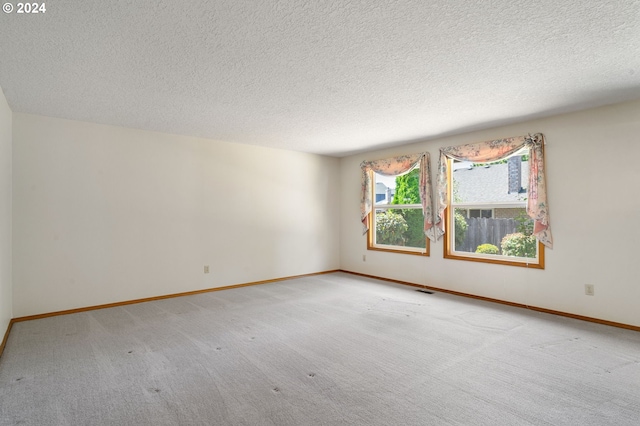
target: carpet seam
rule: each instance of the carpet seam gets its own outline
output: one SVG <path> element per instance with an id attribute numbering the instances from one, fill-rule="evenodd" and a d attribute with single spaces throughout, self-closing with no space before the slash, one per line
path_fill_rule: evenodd
<path id="1" fill-rule="evenodd" d="M 57 316 L 109 308 L 141 303 L 158 300 L 194 295 L 251 286 L 271 283 L 300 278 L 322 275 L 331 273 L 340 272 L 340 269 L 332 270 L 311 273 L 277 278 L 251 282 L 211 288 L 170 294 L 130 300 L 111 303 L 51 312 L 13 318 L 10 323 L 27 321 Z"/>
<path id="2" fill-rule="evenodd" d="M 95 310 L 104 309 L 159 300 L 238 288 L 249 286 L 265 284 L 293 279 L 339 272 L 415 287 L 446 293 L 458 296 L 491 302 L 544 313 L 625 329 L 640 332 L 640 327 L 627 324 L 553 310 L 481 296 L 414 283 L 341 269 L 298 275 L 226 286 L 145 298 L 66 310 L 13 318 L 9 322 L 0 347 L 0 357 L 2 357 L 10 332 L 14 323 Z"/>
<path id="3" fill-rule="evenodd" d="M 481 296 L 425 285 L 367 274 L 341 269 L 340 272 L 394 283 L 431 290 L 463 297 L 475 299 L 514 307 L 544 313 L 605 325 L 640 332 L 640 326 L 637 326 L 575 314 L 513 302 Z"/>

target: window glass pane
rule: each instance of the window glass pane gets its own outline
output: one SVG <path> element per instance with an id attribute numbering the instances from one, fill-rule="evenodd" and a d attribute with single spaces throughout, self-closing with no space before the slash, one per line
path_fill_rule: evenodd
<path id="1" fill-rule="evenodd" d="M 407 249 L 408 252 L 416 252 L 427 248 L 427 241 L 424 231 L 424 221 L 419 192 L 419 164 L 411 170 L 401 175 L 391 176 L 384 176 L 374 172 L 375 194 L 375 202 L 372 227 L 373 235 L 373 244 L 378 248 L 396 250 Z M 388 209 L 387 206 L 394 206 Z"/>
<path id="2" fill-rule="evenodd" d="M 464 218 L 465 209 L 454 209 L 454 250 L 458 252 L 478 253 L 487 254 L 529 258 L 535 258 L 537 254 L 537 239 L 532 235 L 533 227 L 533 221 L 527 216 L 525 207 L 515 208 L 495 209 L 495 217 L 474 217 Z"/>
<path id="3" fill-rule="evenodd" d="M 452 203 L 467 203 L 480 204 L 525 202 L 527 198 L 526 190 L 529 174 L 529 164 L 527 155 L 521 155 L 487 164 L 454 161 L 452 177 L 453 196 Z"/>
<path id="4" fill-rule="evenodd" d="M 375 204 L 391 204 L 395 193 L 395 179 L 381 176 L 376 174 L 375 177 Z"/>
<path id="5" fill-rule="evenodd" d="M 456 252 L 476 253 L 526 258 L 537 258 L 537 240 L 532 236 L 533 226 L 532 220 L 526 215 L 527 185 L 529 168 L 527 155 L 520 155 L 487 164 L 454 161 L 452 177 L 452 195 L 454 240 L 451 244 Z"/>
<path id="6" fill-rule="evenodd" d="M 416 209 L 402 208 L 396 208 L 392 209 L 375 209 L 375 245 L 388 245 L 419 248 L 426 248 L 426 237 L 424 234 L 424 216 L 421 208 Z"/>
<path id="7" fill-rule="evenodd" d="M 376 204 L 395 204 L 399 205 L 416 204 L 420 204 L 419 185 L 419 162 L 416 167 L 404 174 L 395 176 L 384 176 L 374 172 L 375 194 Z"/>

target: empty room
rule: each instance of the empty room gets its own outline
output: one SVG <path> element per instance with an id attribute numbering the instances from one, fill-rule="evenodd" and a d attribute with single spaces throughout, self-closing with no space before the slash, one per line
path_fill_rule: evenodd
<path id="1" fill-rule="evenodd" d="M 639 425 L 640 417 L 640 282 L 636 268 L 640 215 L 640 4 L 637 0 L 447 1 L 174 1 L 156 0 L 19 2 L 7 0 L 0 21 L 0 425 Z"/>

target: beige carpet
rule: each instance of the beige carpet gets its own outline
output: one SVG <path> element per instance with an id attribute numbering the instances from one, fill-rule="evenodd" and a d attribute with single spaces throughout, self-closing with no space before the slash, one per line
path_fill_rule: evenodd
<path id="1" fill-rule="evenodd" d="M 341 273 L 335 273 L 262 285 L 31 321 L 15 323 L 0 363 L 0 425 L 513 425 L 640 425 L 640 333 L 439 293 L 428 295 L 407 287 Z"/>

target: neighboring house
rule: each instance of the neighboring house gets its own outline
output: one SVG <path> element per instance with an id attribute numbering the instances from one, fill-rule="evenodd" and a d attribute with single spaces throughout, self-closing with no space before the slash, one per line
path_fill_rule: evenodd
<path id="1" fill-rule="evenodd" d="M 390 204 L 392 201 L 395 193 L 395 189 L 389 187 L 381 182 L 376 182 L 375 204 Z"/>
<path id="2" fill-rule="evenodd" d="M 526 206 L 529 171 L 528 161 L 521 161 L 521 157 L 517 156 L 509 159 L 507 163 L 473 167 L 471 163 L 464 162 L 455 164 L 453 173 L 454 189 L 454 195 L 458 211 L 462 212 L 468 218 L 476 217 L 497 218 L 515 218 Z"/>
<path id="3" fill-rule="evenodd" d="M 464 240 L 456 244 L 455 250 L 465 252 L 475 252 L 480 245 L 485 244 L 495 245 L 499 250 L 504 236 L 518 231 L 518 218 L 526 216 L 527 185 L 529 174 L 529 161 L 522 161 L 522 157 L 515 156 L 508 159 L 507 162 L 473 167 L 472 163 L 463 163 L 454 164 L 453 179 L 454 199 L 452 203 L 456 212 L 465 216 L 468 227 L 464 232 Z"/>

